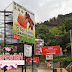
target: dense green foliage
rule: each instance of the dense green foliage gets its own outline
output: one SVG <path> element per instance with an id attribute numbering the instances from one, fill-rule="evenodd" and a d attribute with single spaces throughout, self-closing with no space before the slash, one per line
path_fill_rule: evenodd
<path id="1" fill-rule="evenodd" d="M 66 47 L 69 42 L 70 44 L 70 34 L 68 30 L 66 33 L 65 25 L 63 25 L 59 27 L 55 27 L 49 28 L 45 25 L 41 25 L 41 24 L 37 26 L 36 27 L 36 36 L 39 36 L 39 38 L 44 39 L 45 45 L 46 46 L 53 46 L 60 45 L 63 49 L 68 48 Z M 69 48 L 70 48 L 70 47 L 69 46 Z"/>
<path id="2" fill-rule="evenodd" d="M 70 37 L 70 29 L 72 29 L 72 18 L 69 18 L 72 17 L 72 14 L 71 16 L 68 14 L 66 15 L 60 15 L 56 18 L 58 19 L 54 18 L 50 19 L 50 21 L 46 21 L 42 23 L 37 23 L 36 26 L 36 38 L 38 35 L 39 38 L 44 39 L 44 43 L 45 41 L 44 46 L 53 46 L 60 45 L 62 47 L 62 51 L 63 50 L 67 48 L 67 50 L 66 54 L 69 54 L 69 57 L 68 55 L 64 57 L 63 55 L 63 57 L 59 57 L 53 60 L 55 61 L 53 62 L 58 61 L 71 61 L 71 55 L 70 57 L 71 51 Z"/>
<path id="3" fill-rule="evenodd" d="M 62 62 L 63 62 L 67 61 L 72 62 L 71 55 L 67 55 L 69 56 L 64 56 L 60 57 L 62 56 L 58 57 L 55 57 L 53 60 L 53 62 L 59 62 L 57 61 Z"/>
<path id="4" fill-rule="evenodd" d="M 65 23 L 64 21 L 66 31 L 70 31 L 68 30 L 72 29 L 72 18 L 69 18 L 65 20 Z"/>

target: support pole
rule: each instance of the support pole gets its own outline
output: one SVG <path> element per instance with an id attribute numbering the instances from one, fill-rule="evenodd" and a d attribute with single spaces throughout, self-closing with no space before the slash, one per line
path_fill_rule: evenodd
<path id="1" fill-rule="evenodd" d="M 22 72 L 23 72 L 23 64 L 22 66 Z"/>
<path id="2" fill-rule="evenodd" d="M 22 41 L 22 45 L 23 55 L 23 61 L 24 59 L 24 43 Z M 22 72 L 23 72 L 23 64 L 22 66 Z"/>
<path id="3" fill-rule="evenodd" d="M 32 72 L 33 72 L 33 61 L 34 49 L 34 45 L 33 43 L 32 50 Z"/>
<path id="4" fill-rule="evenodd" d="M 25 57 L 25 72 L 26 72 L 26 55 Z"/>
<path id="5" fill-rule="evenodd" d="M 6 18 L 5 15 L 6 11 L 4 9 L 4 48 L 6 45 L 6 26 L 5 22 Z M 4 72 L 5 72 L 5 66 L 4 68 Z M 5 50 L 4 53 L 5 55 Z"/>
<path id="6" fill-rule="evenodd" d="M 33 54 L 32 56 L 32 72 L 33 72 Z"/>
<path id="7" fill-rule="evenodd" d="M 72 30 L 70 30 L 70 36 L 71 48 L 71 60 L 72 58 Z"/>

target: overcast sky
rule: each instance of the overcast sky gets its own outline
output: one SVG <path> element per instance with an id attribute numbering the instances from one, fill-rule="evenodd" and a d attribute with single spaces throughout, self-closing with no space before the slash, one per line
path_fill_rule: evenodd
<path id="1" fill-rule="evenodd" d="M 59 14 L 64 14 L 71 13 L 72 11 L 72 0 L 0 0 L 0 10 L 4 10 L 12 1 L 14 1 L 18 3 L 26 8 L 31 11 L 35 14 L 35 22 L 42 22 L 46 20 L 48 20 L 53 17 L 55 17 Z"/>

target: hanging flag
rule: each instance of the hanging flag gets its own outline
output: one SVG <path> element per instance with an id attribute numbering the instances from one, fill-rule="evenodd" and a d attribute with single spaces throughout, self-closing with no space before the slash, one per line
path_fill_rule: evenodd
<path id="1" fill-rule="evenodd" d="M 32 55 L 32 46 L 30 45 L 24 44 L 24 56 L 29 57 L 33 56 Z"/>

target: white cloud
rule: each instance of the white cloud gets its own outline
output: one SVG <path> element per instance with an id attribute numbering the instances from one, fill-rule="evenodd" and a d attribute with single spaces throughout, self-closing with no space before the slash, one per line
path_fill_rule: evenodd
<path id="1" fill-rule="evenodd" d="M 72 12 L 72 0 L 14 0 L 16 2 L 23 6 L 29 10 L 33 12 L 34 12 L 35 16 L 36 23 L 37 22 L 39 22 L 47 20 L 53 17 L 58 15 L 59 14 L 64 14 Z M 5 0 L 0 0 L 0 10 L 4 10 L 13 0 Z"/>
<path id="2" fill-rule="evenodd" d="M 46 2 L 43 6 L 39 7 L 35 12 L 37 13 L 34 13 L 40 15 L 38 16 L 39 18 L 37 18 L 37 21 L 40 21 L 38 19 L 40 18 L 42 22 L 43 21 L 48 20 L 49 19 L 55 16 L 55 17 L 59 14 L 64 14 L 72 12 L 72 0 L 53 0 Z"/>
<path id="3" fill-rule="evenodd" d="M 0 0 L 0 10 L 4 10 L 12 1 L 13 0 Z"/>

